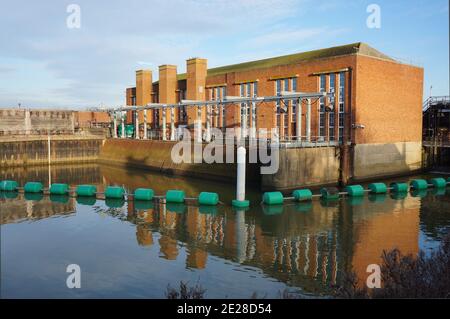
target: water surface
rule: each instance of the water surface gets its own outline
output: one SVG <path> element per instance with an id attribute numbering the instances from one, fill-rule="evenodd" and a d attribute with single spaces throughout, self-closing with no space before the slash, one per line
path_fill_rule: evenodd
<path id="1" fill-rule="evenodd" d="M 181 280 L 193 284 L 199 284 L 206 289 L 206 298 L 250 298 L 255 291 L 259 296 L 276 297 L 285 289 L 307 296 L 328 296 L 332 285 L 339 283 L 344 272 L 354 270 L 363 282 L 366 277 L 365 268 L 370 264 L 379 263 L 383 249 L 399 248 L 405 254 L 417 254 L 420 248 L 428 252 L 437 248 L 443 235 L 450 230 L 450 193 L 431 191 L 398 199 L 389 196 L 367 196 L 358 200 L 343 199 L 327 203 L 316 200 L 309 204 L 290 203 L 280 207 L 265 207 L 257 204 L 261 197 L 259 190 L 249 190 L 248 195 L 254 205 L 247 211 L 234 211 L 228 204 L 234 196 L 234 186 L 200 180 L 164 176 L 144 171 L 91 164 L 52 167 L 50 177 L 52 182 L 64 182 L 72 184 L 92 183 L 103 189 L 105 185 L 120 185 L 131 191 L 138 187 L 151 187 L 158 194 L 164 194 L 167 189 L 184 189 L 188 196 L 195 196 L 202 191 L 217 191 L 226 205 L 215 207 L 151 204 L 101 200 L 81 201 L 73 198 L 0 194 L 1 250 L 1 294 L 3 298 L 77 298 L 81 297 L 144 298 L 164 298 L 167 286 L 176 287 Z M 49 173 L 46 167 L 2 170 L 0 179 L 16 179 L 22 184 L 27 181 L 41 181 L 48 184 Z M 66 267 L 70 264 L 78 264 L 81 268 L 81 289 L 68 289 Z"/>

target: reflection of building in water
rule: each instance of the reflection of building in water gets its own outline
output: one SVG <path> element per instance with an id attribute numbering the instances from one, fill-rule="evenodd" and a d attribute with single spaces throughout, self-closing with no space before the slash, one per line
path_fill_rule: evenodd
<path id="1" fill-rule="evenodd" d="M 416 255 L 419 250 L 419 246 L 420 202 L 418 198 L 407 197 L 404 201 L 393 201 L 388 214 L 380 214 L 374 211 L 374 204 L 362 206 L 354 209 L 354 217 L 363 219 L 355 229 L 355 242 L 352 264 L 358 278 L 365 278 L 369 275 L 366 271 L 368 265 L 373 264 L 380 264 L 382 260 L 381 256 L 383 251 L 397 248 L 405 255 L 411 254 Z M 361 283 L 365 284 L 365 280 Z"/>
<path id="2" fill-rule="evenodd" d="M 61 215 L 68 215 L 75 212 L 75 199 L 66 197 L 67 198 L 58 198 L 63 200 L 63 202 L 52 201 L 48 196 L 36 196 L 36 201 L 28 200 L 25 199 L 23 194 L 18 194 L 18 197 L 14 199 L 7 199 L 0 197 L 0 205 L 1 209 L 0 220 L 0 224 L 4 224 L 20 222 L 26 220 L 31 220 L 44 219 L 50 217 Z"/>
<path id="3" fill-rule="evenodd" d="M 139 244 L 139 245 L 144 246 L 149 246 L 153 245 L 153 241 L 152 232 L 144 225 L 137 225 L 136 230 L 136 237 Z"/>
<path id="4" fill-rule="evenodd" d="M 96 184 L 101 183 L 100 167 L 96 164 L 88 164 L 84 163 L 79 165 L 75 164 L 71 165 L 55 165 L 51 166 L 51 175 L 52 183 L 66 183 L 71 185 L 90 184 Z M 19 185 L 23 185 L 27 182 L 32 181 L 39 181 L 48 186 L 49 173 L 47 164 L 43 166 L 22 167 L 6 168 L 2 168 L 2 172 L 1 176 L 2 180 L 13 180 L 18 181 Z"/>
<path id="5" fill-rule="evenodd" d="M 342 272 L 349 271 L 354 267 L 360 279 L 365 282 L 366 275 L 365 270 L 369 263 L 379 263 L 382 250 L 397 247 L 407 253 L 417 253 L 418 247 L 419 203 L 417 199 L 408 197 L 405 201 L 396 201 L 388 198 L 383 204 L 370 203 L 366 198 L 360 206 L 351 206 L 343 200 L 333 207 L 324 207 L 318 202 L 314 202 L 311 209 L 307 212 L 298 211 L 295 206 L 285 206 L 282 214 L 262 215 L 258 212 L 247 212 L 221 211 L 216 214 L 201 213 L 198 207 L 186 207 L 185 213 L 166 210 L 164 205 L 155 205 L 155 209 L 146 211 L 146 215 L 142 215 L 142 210 L 135 213 L 139 233 L 145 234 L 137 240 L 141 244 L 149 233 L 156 231 L 161 234 L 159 241 L 162 257 L 171 260 L 176 259 L 179 252 L 179 242 L 186 243 L 186 267 L 201 269 L 206 267 L 209 254 L 261 269 L 270 276 L 294 286 L 301 286 L 307 291 L 321 291 L 325 288 L 339 282 Z"/>

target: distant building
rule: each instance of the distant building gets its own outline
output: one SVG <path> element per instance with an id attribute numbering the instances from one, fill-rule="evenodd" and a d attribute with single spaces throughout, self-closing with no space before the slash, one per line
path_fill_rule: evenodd
<path id="1" fill-rule="evenodd" d="M 59 134 L 74 134 L 74 112 L 65 110 L 32 109 L 0 109 L 0 135 L 36 135 Z"/>
<path id="2" fill-rule="evenodd" d="M 437 97 L 431 97 L 426 100 L 424 104 L 423 119 L 423 135 L 425 141 L 445 142 L 450 144 L 450 96 L 441 96 Z"/>
<path id="3" fill-rule="evenodd" d="M 85 111 L 75 111 L 75 126 L 78 130 L 78 128 L 109 128 L 111 121 L 111 117 L 107 112 Z"/>

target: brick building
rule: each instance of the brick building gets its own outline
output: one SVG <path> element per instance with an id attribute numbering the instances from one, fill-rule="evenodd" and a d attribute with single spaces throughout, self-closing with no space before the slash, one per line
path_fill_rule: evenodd
<path id="1" fill-rule="evenodd" d="M 159 67 L 159 81 L 152 82 L 152 70 L 136 70 L 136 87 L 126 89 L 126 104 L 142 106 L 151 103 L 176 103 L 183 99 L 194 100 L 205 100 L 220 99 L 226 96 L 273 96 L 283 91 L 312 92 L 335 92 L 334 102 L 323 99 L 312 102 L 311 129 L 314 141 L 341 144 L 344 139 L 352 145 L 353 162 L 368 164 L 354 167 L 354 175 L 367 176 L 366 169 L 380 173 L 386 170 L 388 164 L 398 167 L 391 172 L 419 169 L 421 165 L 423 74 L 422 68 L 399 62 L 363 43 L 356 43 L 347 45 L 226 66 L 208 69 L 206 59 L 195 58 L 187 60 L 187 72 L 179 75 L 175 65 L 163 65 Z M 262 104 L 256 108 L 256 123 L 252 123 L 251 109 L 249 105 L 232 105 L 213 107 L 212 126 L 221 128 L 250 126 L 254 124 L 257 130 L 278 127 L 281 140 L 294 140 L 306 135 L 304 124 L 301 133 L 296 131 L 296 112 L 299 108 L 295 102 Z M 177 109 L 174 115 L 175 127 L 182 125 L 193 127 L 196 116 L 195 107 Z M 147 113 L 148 129 L 157 131 L 161 129 L 162 110 L 155 109 Z M 169 124 L 172 114 L 166 111 L 166 120 Z M 302 107 L 302 119 L 304 123 L 306 107 Z M 203 109 L 202 119 L 205 126 L 206 113 Z M 143 122 L 143 113 L 139 112 L 139 123 Z M 134 116 L 127 116 L 130 123 Z"/>

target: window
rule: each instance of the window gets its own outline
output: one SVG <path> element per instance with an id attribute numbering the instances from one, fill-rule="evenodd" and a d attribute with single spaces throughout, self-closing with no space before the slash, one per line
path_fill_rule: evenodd
<path id="1" fill-rule="evenodd" d="M 325 102 L 324 97 L 320 98 L 319 107 L 319 136 L 321 137 L 325 136 Z M 325 92 L 326 88 L 326 76 L 327 75 L 323 74 L 320 77 L 320 84 L 319 91 L 321 92 Z"/>
<path id="2" fill-rule="evenodd" d="M 296 122 L 297 102 L 298 104 L 297 100 L 294 100 L 292 103 L 292 122 Z M 292 90 L 293 92 L 297 92 L 297 78 L 292 78 Z"/>
<path id="3" fill-rule="evenodd" d="M 334 102 L 332 99 L 330 105 L 331 110 L 328 114 L 328 128 L 329 140 L 334 142 L 335 138 L 335 111 Z M 330 79 L 329 92 L 331 92 L 335 90 L 336 76 L 336 74 L 332 73 L 334 74 L 330 74 Z"/>
<path id="4" fill-rule="evenodd" d="M 179 123 L 187 123 L 187 113 L 186 106 L 183 105 L 178 108 L 178 117 Z M 179 90 L 179 101 L 185 100 L 185 96 L 186 92 L 185 90 Z"/>
<path id="5" fill-rule="evenodd" d="M 339 122 L 339 141 L 341 142 L 343 141 L 344 129 L 344 125 L 345 105 L 345 74 L 346 73 L 342 72 L 339 75 L 339 106 L 338 110 Z"/>
<path id="6" fill-rule="evenodd" d="M 154 124 L 154 128 L 159 128 L 159 109 L 154 109 L 153 112 Z"/>
<path id="7" fill-rule="evenodd" d="M 280 115 L 281 111 L 281 107 L 280 100 L 277 100 L 276 103 L 276 124 L 278 128 L 281 126 L 281 117 Z M 281 92 L 281 80 L 276 80 L 276 95 L 279 95 Z"/>

